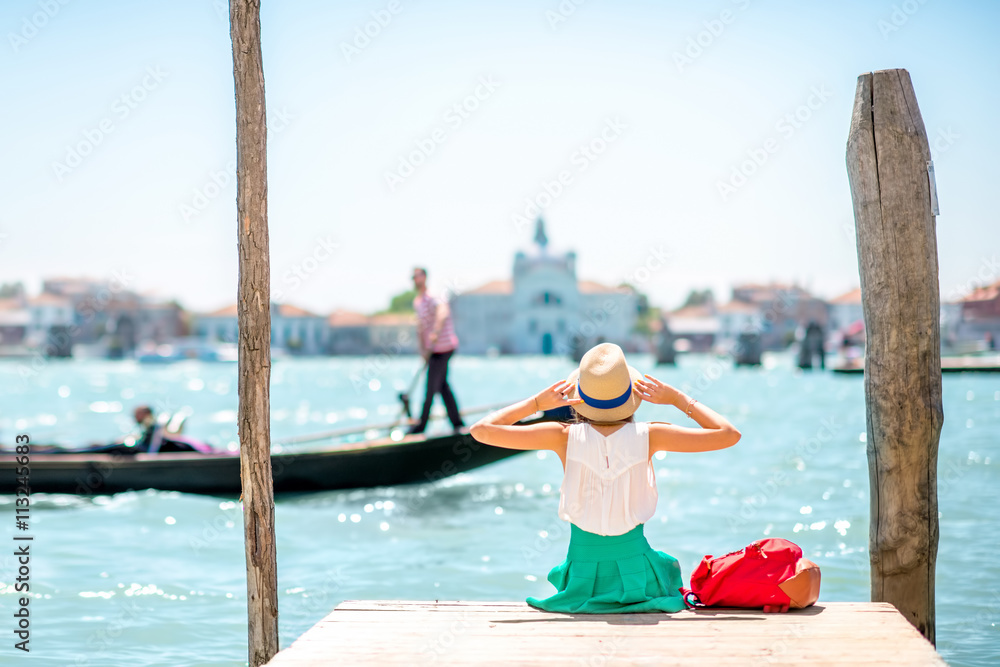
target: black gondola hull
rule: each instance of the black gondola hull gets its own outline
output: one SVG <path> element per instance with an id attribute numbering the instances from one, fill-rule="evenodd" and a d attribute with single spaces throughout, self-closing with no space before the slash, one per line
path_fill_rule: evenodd
<path id="1" fill-rule="evenodd" d="M 276 493 L 359 488 L 430 482 L 510 457 L 522 452 L 481 444 L 469 435 L 459 434 L 424 439 L 410 437 L 398 442 L 387 439 L 342 445 L 299 453 L 281 453 L 271 455 L 274 489 Z M 86 495 L 115 493 L 130 490 L 155 489 L 214 495 L 237 495 L 241 493 L 240 462 L 237 454 L 183 453 L 115 455 L 103 454 L 31 454 L 29 463 L 31 492 L 67 493 Z M 19 484 L 14 471 L 19 467 L 13 454 L 0 454 L 0 494 L 14 494 Z"/>

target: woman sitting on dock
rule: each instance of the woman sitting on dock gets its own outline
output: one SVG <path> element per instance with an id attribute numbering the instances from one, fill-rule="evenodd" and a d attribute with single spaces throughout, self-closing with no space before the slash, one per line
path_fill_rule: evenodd
<path id="1" fill-rule="evenodd" d="M 651 458 L 658 451 L 697 452 L 723 449 L 734 445 L 742 435 L 732 424 L 709 408 L 672 387 L 627 365 L 622 349 L 607 342 L 590 349 L 567 380 L 556 383 L 532 397 L 491 414 L 473 425 L 470 433 L 482 443 L 519 450 L 551 450 L 557 453 L 565 470 L 560 493 L 559 517 L 571 523 L 571 537 L 566 561 L 552 569 L 547 578 L 559 591 L 546 599 L 527 598 L 529 605 L 551 612 L 586 613 L 676 612 L 686 608 L 679 589 L 684 585 L 676 558 L 651 548 L 643 533 L 643 526 L 654 514 L 658 496 Z M 660 405 L 673 405 L 695 420 L 702 428 L 686 428 L 663 422 L 634 422 L 633 415 L 643 400 Z M 512 425 L 536 412 L 571 405 L 578 416 L 575 424 L 547 422 L 524 426 Z"/>

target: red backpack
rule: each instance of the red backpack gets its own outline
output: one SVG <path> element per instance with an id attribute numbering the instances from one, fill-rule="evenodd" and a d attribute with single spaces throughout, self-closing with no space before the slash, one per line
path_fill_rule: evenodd
<path id="1" fill-rule="evenodd" d="M 691 576 L 689 589 L 682 589 L 686 603 L 691 607 L 707 606 L 751 608 L 762 608 L 766 612 L 786 611 L 790 608 L 803 608 L 814 604 L 818 598 L 820 586 L 820 570 L 816 564 L 802 557 L 802 548 L 787 540 L 778 538 L 769 538 L 756 541 L 744 548 L 719 557 L 705 556 Z"/>

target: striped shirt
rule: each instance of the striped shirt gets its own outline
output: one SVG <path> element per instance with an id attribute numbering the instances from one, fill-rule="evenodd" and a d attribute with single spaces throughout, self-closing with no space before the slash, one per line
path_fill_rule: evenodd
<path id="1" fill-rule="evenodd" d="M 414 307 L 418 320 L 418 331 L 424 348 L 434 353 L 439 353 L 451 351 L 457 348 L 459 341 L 454 329 L 452 317 L 450 312 L 444 321 L 435 343 L 431 346 L 430 337 L 434 330 L 438 306 L 445 301 L 426 293 L 422 295 L 418 294 L 414 301 Z"/>

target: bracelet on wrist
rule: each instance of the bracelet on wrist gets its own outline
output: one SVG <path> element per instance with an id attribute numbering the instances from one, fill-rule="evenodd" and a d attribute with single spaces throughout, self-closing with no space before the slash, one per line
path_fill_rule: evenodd
<path id="1" fill-rule="evenodd" d="M 691 417 L 691 413 L 693 408 L 693 405 L 698 402 L 697 399 L 691 399 L 689 403 L 685 412 L 688 417 Z"/>

